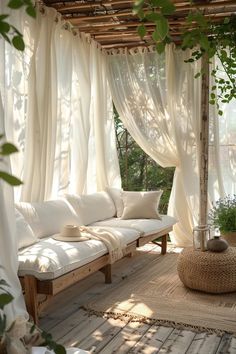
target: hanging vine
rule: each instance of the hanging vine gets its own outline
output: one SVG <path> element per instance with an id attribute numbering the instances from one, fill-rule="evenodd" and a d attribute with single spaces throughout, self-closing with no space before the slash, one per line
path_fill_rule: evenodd
<path id="1" fill-rule="evenodd" d="M 236 97 L 236 16 L 225 17 L 222 22 L 213 22 L 211 18 L 204 16 L 204 12 L 197 8 L 195 10 L 191 10 L 186 17 L 185 24 L 181 26 L 182 30 L 180 38 L 180 45 L 183 50 L 189 49 L 193 50 L 192 55 L 186 62 L 193 62 L 202 58 L 206 53 L 210 64 L 212 59 L 215 55 L 219 59 L 219 63 L 214 70 L 212 68 L 211 74 L 214 78 L 215 84 L 211 87 L 210 104 L 217 104 L 219 116 L 224 113 L 219 109 L 219 102 L 224 103 L 228 103 Z M 137 30 L 142 39 L 147 35 L 146 21 L 151 22 L 156 26 L 152 33 L 152 39 L 155 43 L 157 52 L 161 54 L 165 49 L 166 44 L 173 42 L 170 32 L 169 18 L 175 14 L 176 8 L 174 4 L 171 0 L 137 0 L 134 5 L 133 10 L 134 14 L 138 15 L 141 23 Z M 199 77 L 203 73 L 199 72 L 195 77 Z"/>

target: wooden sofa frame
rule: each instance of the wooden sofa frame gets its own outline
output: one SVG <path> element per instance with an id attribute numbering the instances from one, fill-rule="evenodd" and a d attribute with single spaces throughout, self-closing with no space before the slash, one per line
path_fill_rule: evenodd
<path id="1" fill-rule="evenodd" d="M 72 285 L 97 271 L 103 272 L 105 277 L 105 283 L 112 283 L 111 268 L 111 264 L 109 264 L 109 256 L 106 254 L 85 265 L 84 265 L 57 278 L 48 280 L 38 280 L 35 276 L 29 275 L 19 276 L 20 280 L 25 297 L 26 306 L 28 312 L 36 324 L 38 325 L 39 315 L 42 310 L 48 303 L 52 297 Z M 152 241 L 161 247 L 161 254 L 164 255 L 167 249 L 167 243 L 168 233 L 173 230 L 171 226 L 157 233 L 155 233 L 145 237 L 141 237 L 137 240 L 127 245 L 124 256 L 133 256 L 137 248 L 151 241 Z M 45 295 L 44 300 L 40 302 L 39 295 Z M 161 238 L 161 243 L 157 242 L 154 240 Z"/>

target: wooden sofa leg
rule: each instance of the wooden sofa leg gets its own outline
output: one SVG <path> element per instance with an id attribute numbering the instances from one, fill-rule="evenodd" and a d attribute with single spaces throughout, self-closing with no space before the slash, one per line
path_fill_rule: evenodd
<path id="1" fill-rule="evenodd" d="M 33 276 L 31 276 L 27 275 L 29 276 L 24 276 L 25 300 L 27 309 L 27 310 L 32 317 L 36 325 L 37 323 L 38 325 L 38 309 L 37 290 L 37 279 Z"/>
<path id="2" fill-rule="evenodd" d="M 105 276 L 105 283 L 108 284 L 112 283 L 111 267 L 111 264 L 109 264 L 107 265 L 100 269 L 100 270 Z"/>
<path id="3" fill-rule="evenodd" d="M 167 250 L 167 242 L 168 234 L 162 236 L 161 245 L 161 253 L 162 255 L 166 254 Z"/>

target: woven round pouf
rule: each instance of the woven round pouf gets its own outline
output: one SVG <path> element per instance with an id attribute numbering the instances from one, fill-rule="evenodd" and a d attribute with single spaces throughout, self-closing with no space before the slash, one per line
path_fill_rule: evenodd
<path id="1" fill-rule="evenodd" d="M 184 249 L 178 258 L 177 268 L 180 279 L 186 287 L 197 290 L 209 293 L 219 293 L 236 292 L 236 248 L 230 246 L 228 249 L 221 253 L 207 251 L 203 252 L 189 248 Z"/>

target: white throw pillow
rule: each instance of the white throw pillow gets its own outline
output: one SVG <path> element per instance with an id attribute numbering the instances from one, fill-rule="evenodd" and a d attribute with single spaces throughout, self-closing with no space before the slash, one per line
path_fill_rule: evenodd
<path id="1" fill-rule="evenodd" d="M 95 193 L 92 194 L 76 196 L 78 195 L 71 195 L 67 194 L 65 197 L 81 220 L 83 225 L 88 225 L 94 223 L 94 222 L 111 218 L 115 215 L 116 210 L 112 199 L 107 192 L 104 191 Z"/>
<path id="2" fill-rule="evenodd" d="M 25 220 L 22 214 L 16 209 L 15 208 L 16 226 L 16 233 L 18 244 L 18 249 L 29 246 L 37 242 L 37 238 L 34 234 L 32 229 L 28 223 Z"/>
<path id="3" fill-rule="evenodd" d="M 69 203 L 65 200 L 55 200 L 51 201 L 37 202 L 30 203 L 24 202 L 16 203 L 16 207 L 24 217 L 31 227 L 37 237 L 40 238 L 53 235 L 60 232 L 63 227 L 68 224 L 76 225 L 78 226 L 82 224 L 80 220 Z"/>
<path id="4" fill-rule="evenodd" d="M 123 215 L 122 213 L 121 219 L 157 219 L 162 220 L 158 212 L 158 208 L 161 196 L 163 191 L 161 189 L 160 191 L 142 192 L 134 192 L 122 191 L 122 197 L 124 205 Z"/>
<path id="5" fill-rule="evenodd" d="M 123 212 L 124 206 L 122 198 L 122 189 L 117 188 L 107 187 L 106 190 L 111 197 L 115 205 L 116 209 L 116 216 L 120 218 Z"/>

